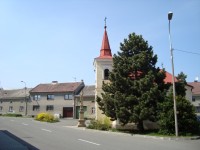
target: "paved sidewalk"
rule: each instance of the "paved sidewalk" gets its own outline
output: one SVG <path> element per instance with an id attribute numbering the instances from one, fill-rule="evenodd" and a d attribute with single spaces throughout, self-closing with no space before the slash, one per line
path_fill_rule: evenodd
<path id="1" fill-rule="evenodd" d="M 63 118 L 65 119 L 61 118 L 59 122 L 56 123 L 56 124 L 64 126 L 77 126 L 79 121 L 78 119 L 67 119 Z M 87 126 L 88 126 L 90 122 L 90 120 L 85 120 L 86 127 Z"/>

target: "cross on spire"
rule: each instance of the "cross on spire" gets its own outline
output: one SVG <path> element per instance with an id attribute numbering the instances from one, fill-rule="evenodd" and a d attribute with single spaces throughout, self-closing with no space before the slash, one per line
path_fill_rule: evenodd
<path id="1" fill-rule="evenodd" d="M 107 28 L 106 23 L 107 18 L 105 16 L 104 23 L 105 21 L 104 32 L 102 43 L 102 44 L 100 52 L 100 54 L 99 58 L 112 58 L 112 55 L 110 47 L 107 33 L 106 28 Z"/>
<path id="2" fill-rule="evenodd" d="M 104 20 L 105 24 L 104 28 L 106 29 L 107 25 L 106 27 L 106 22 L 107 18 L 106 16 Z"/>

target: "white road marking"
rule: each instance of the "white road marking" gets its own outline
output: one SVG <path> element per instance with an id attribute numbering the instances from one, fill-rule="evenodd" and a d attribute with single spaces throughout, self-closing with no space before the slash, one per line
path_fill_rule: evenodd
<path id="1" fill-rule="evenodd" d="M 51 130 L 43 129 L 41 129 L 41 130 L 49 132 L 53 132 Z"/>
<path id="2" fill-rule="evenodd" d="M 29 124 L 23 123 L 22 124 L 26 126 Z"/>
<path id="3" fill-rule="evenodd" d="M 80 141 L 81 141 L 92 144 L 97 145 L 99 146 L 100 144 L 89 141 L 81 139 L 77 139 Z"/>
<path id="4" fill-rule="evenodd" d="M 11 120 L 9 121 L 13 121 L 15 120 Z"/>

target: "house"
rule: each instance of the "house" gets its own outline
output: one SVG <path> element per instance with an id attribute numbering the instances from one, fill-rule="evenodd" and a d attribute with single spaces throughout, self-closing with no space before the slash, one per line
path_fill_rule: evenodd
<path id="1" fill-rule="evenodd" d="M 193 87 L 192 92 L 192 98 L 191 103 L 195 106 L 196 110 L 197 116 L 199 116 L 200 119 L 200 82 L 198 82 L 198 80 L 194 82 L 191 82 L 187 83 Z"/>
<path id="2" fill-rule="evenodd" d="M 84 87 L 85 86 L 83 82 L 77 82 L 63 83 L 59 83 L 56 81 L 51 82 L 53 83 L 44 84 L 40 84 L 38 85 L 30 91 L 30 98 L 31 102 L 28 106 L 28 115 L 34 116 L 42 112 L 47 112 L 51 113 L 55 115 L 56 114 L 62 117 L 71 118 L 75 118 L 76 116 L 75 96 L 79 94 L 80 92 Z"/>
<path id="3" fill-rule="evenodd" d="M 31 90 L 30 88 L 22 89 L 6 90 L 5 90 L 1 88 L 0 91 L 0 114 L 13 113 L 21 114 L 22 115 L 26 115 L 27 111 L 27 106 L 29 102 L 30 104 L 29 97 L 29 91 Z M 26 100 L 25 98 L 26 96 Z"/>
<path id="4" fill-rule="evenodd" d="M 39 113 L 44 112 L 48 112 L 55 115 L 66 118 L 74 118 L 79 119 L 80 101 L 80 94 L 83 89 L 83 103 L 85 111 L 85 118 L 95 118 L 95 104 L 94 106 L 95 98 L 95 85 L 85 86 L 83 82 L 58 83 L 56 80 L 51 83 L 45 84 L 40 84 L 33 88 L 23 89 L 8 90 L 0 89 L 0 114 L 14 113 L 31 116 L 35 116 Z M 26 94 L 26 102 L 25 99 L 25 92 Z"/>
<path id="5" fill-rule="evenodd" d="M 185 87 L 186 91 L 186 95 L 185 96 L 187 100 L 192 101 L 192 90 L 193 86 L 191 86 L 188 82 L 187 85 Z M 166 71 L 166 76 L 164 80 L 165 83 L 167 84 L 168 83 L 172 84 L 172 74 Z M 174 78 L 175 82 L 179 81 L 175 78 L 177 77 Z"/>

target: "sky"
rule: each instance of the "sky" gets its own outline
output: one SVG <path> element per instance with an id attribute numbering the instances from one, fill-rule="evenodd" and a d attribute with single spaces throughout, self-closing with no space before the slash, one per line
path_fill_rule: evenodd
<path id="1" fill-rule="evenodd" d="M 95 75 L 93 63 L 95 58 L 99 56 L 101 47 L 104 30 L 104 18 L 107 17 L 107 31 L 112 54 L 116 54 L 120 49 L 120 44 L 129 34 L 134 32 L 139 35 L 142 35 L 145 40 L 153 47 L 154 54 L 158 56 L 157 67 L 164 67 L 168 72 L 172 72 L 169 41 L 168 23 L 169 23 L 167 16 L 169 11 L 173 12 L 173 17 L 171 21 L 171 34 L 174 59 L 174 70 L 176 75 L 182 72 L 186 74 L 188 82 L 193 82 L 196 76 L 200 78 L 200 0 L 169 0 L 165 1 L 157 0 L 143 0 L 56 0 L 0 0 L 0 88 L 11 89 L 23 88 L 25 84 L 20 81 L 25 81 L 27 87 L 32 88 L 41 83 L 50 83 L 57 80 L 59 83 L 79 81 L 83 80 L 86 85 L 95 85 Z"/>

